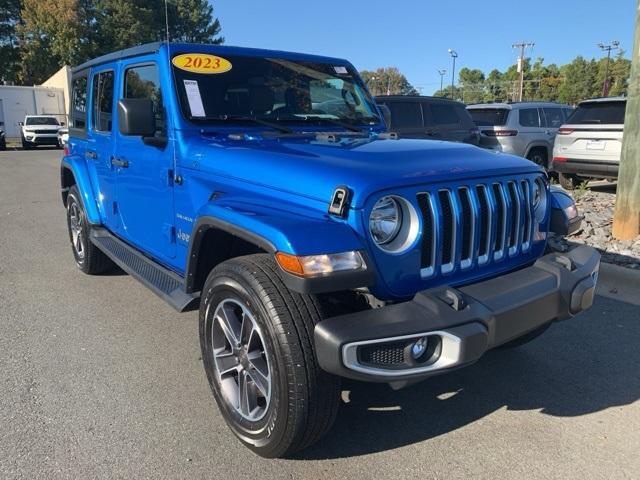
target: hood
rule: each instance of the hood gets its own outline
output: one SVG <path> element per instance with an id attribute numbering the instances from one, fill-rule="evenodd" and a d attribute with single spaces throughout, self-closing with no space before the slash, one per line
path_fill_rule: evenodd
<path id="1" fill-rule="evenodd" d="M 440 141 L 403 139 L 399 140 L 370 137 L 346 137 L 334 142 L 318 140 L 314 137 L 258 137 L 241 140 L 232 140 L 226 137 L 211 138 L 199 135 L 195 138 L 185 139 L 189 149 L 185 152 L 183 166 L 189 168 L 195 165 L 201 170 L 238 179 L 304 196 L 328 203 L 336 186 L 346 186 L 353 191 L 351 206 L 360 209 L 368 197 L 378 191 L 413 185 L 434 183 L 444 181 L 540 171 L 539 167 L 526 159 L 483 149 L 470 145 Z"/>

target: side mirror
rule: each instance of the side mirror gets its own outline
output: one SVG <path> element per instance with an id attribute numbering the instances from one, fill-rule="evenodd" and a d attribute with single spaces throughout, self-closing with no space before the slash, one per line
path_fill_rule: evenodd
<path id="1" fill-rule="evenodd" d="M 391 128 L 391 112 L 388 106 L 383 104 L 378 104 L 378 108 L 382 115 L 386 124 L 387 128 Z"/>
<path id="2" fill-rule="evenodd" d="M 65 126 L 65 122 L 60 122 L 60 126 Z"/>
<path id="3" fill-rule="evenodd" d="M 119 130 L 122 135 L 131 136 L 153 137 L 156 131 L 154 108 L 152 100 L 148 99 L 120 99 L 118 103 L 118 118 Z"/>
<path id="4" fill-rule="evenodd" d="M 23 125 L 24 127 L 24 123 L 22 122 L 18 122 L 18 125 L 22 127 Z"/>

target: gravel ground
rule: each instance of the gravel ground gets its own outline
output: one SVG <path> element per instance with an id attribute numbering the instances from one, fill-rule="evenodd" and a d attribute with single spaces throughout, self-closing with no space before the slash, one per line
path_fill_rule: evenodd
<path id="1" fill-rule="evenodd" d="M 603 261 L 634 269 L 640 269 L 640 236 L 634 240 L 626 241 L 615 240 L 612 236 L 613 215 L 615 204 L 615 184 L 604 182 L 591 182 L 587 191 L 579 191 L 574 194 L 579 212 L 585 216 L 581 229 L 573 235 L 567 238 L 553 238 L 550 242 L 550 248 L 560 251 L 566 251 L 574 244 L 586 244 L 598 249 L 603 254 Z"/>
<path id="2" fill-rule="evenodd" d="M 88 277 L 77 270 L 72 259 L 59 192 L 59 150 L 0 152 L 0 479 L 128 479 L 147 478 L 316 479 L 383 480 L 440 478 L 455 479 L 633 479 L 640 471 L 640 320 L 638 295 L 624 296 L 608 285 L 589 312 L 553 326 L 545 335 L 520 349 L 489 352 L 477 364 L 394 393 L 386 386 L 344 382 L 344 402 L 333 430 L 321 442 L 290 460 L 264 460 L 250 453 L 232 436 L 215 406 L 201 365 L 196 311 L 179 315 L 131 277 L 118 275 Z"/>

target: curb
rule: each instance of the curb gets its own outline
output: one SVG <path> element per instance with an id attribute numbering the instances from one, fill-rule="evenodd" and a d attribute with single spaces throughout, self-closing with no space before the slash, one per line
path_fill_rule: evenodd
<path id="1" fill-rule="evenodd" d="M 597 290 L 597 294 L 612 299 L 640 306 L 640 270 L 635 270 L 608 263 L 601 262 Z"/>

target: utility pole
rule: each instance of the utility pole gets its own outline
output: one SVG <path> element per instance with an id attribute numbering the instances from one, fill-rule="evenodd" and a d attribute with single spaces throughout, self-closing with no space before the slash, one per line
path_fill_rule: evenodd
<path id="1" fill-rule="evenodd" d="M 608 80 L 611 51 L 619 48 L 619 41 L 613 41 L 609 44 L 599 43 L 598 46 L 601 50 L 607 52 L 607 59 L 605 69 L 605 73 L 603 83 L 602 97 L 607 97 L 609 90 L 609 84 Z"/>
<path id="2" fill-rule="evenodd" d="M 455 98 L 454 82 L 455 80 L 455 66 L 458 55 L 456 51 L 450 48 L 449 47 L 448 52 L 452 58 L 452 64 L 451 85 L 451 97 L 453 101 Z"/>
<path id="3" fill-rule="evenodd" d="M 439 69 L 438 72 L 440 76 L 440 90 L 443 94 L 443 79 L 447 72 L 446 69 Z"/>
<path id="4" fill-rule="evenodd" d="M 629 82 L 625 116 L 624 132 L 618 179 L 616 202 L 613 227 L 613 237 L 622 240 L 631 240 L 640 235 L 640 63 L 639 59 L 640 53 L 640 0 L 636 7 L 636 16 L 634 42 L 631 71 Z"/>
<path id="5" fill-rule="evenodd" d="M 520 42 L 512 45 L 512 48 L 520 48 L 520 54 L 518 58 L 517 70 L 520 74 L 519 89 L 518 101 L 523 101 L 524 71 L 525 59 L 524 52 L 526 47 L 533 47 L 535 44 L 532 42 Z"/>

